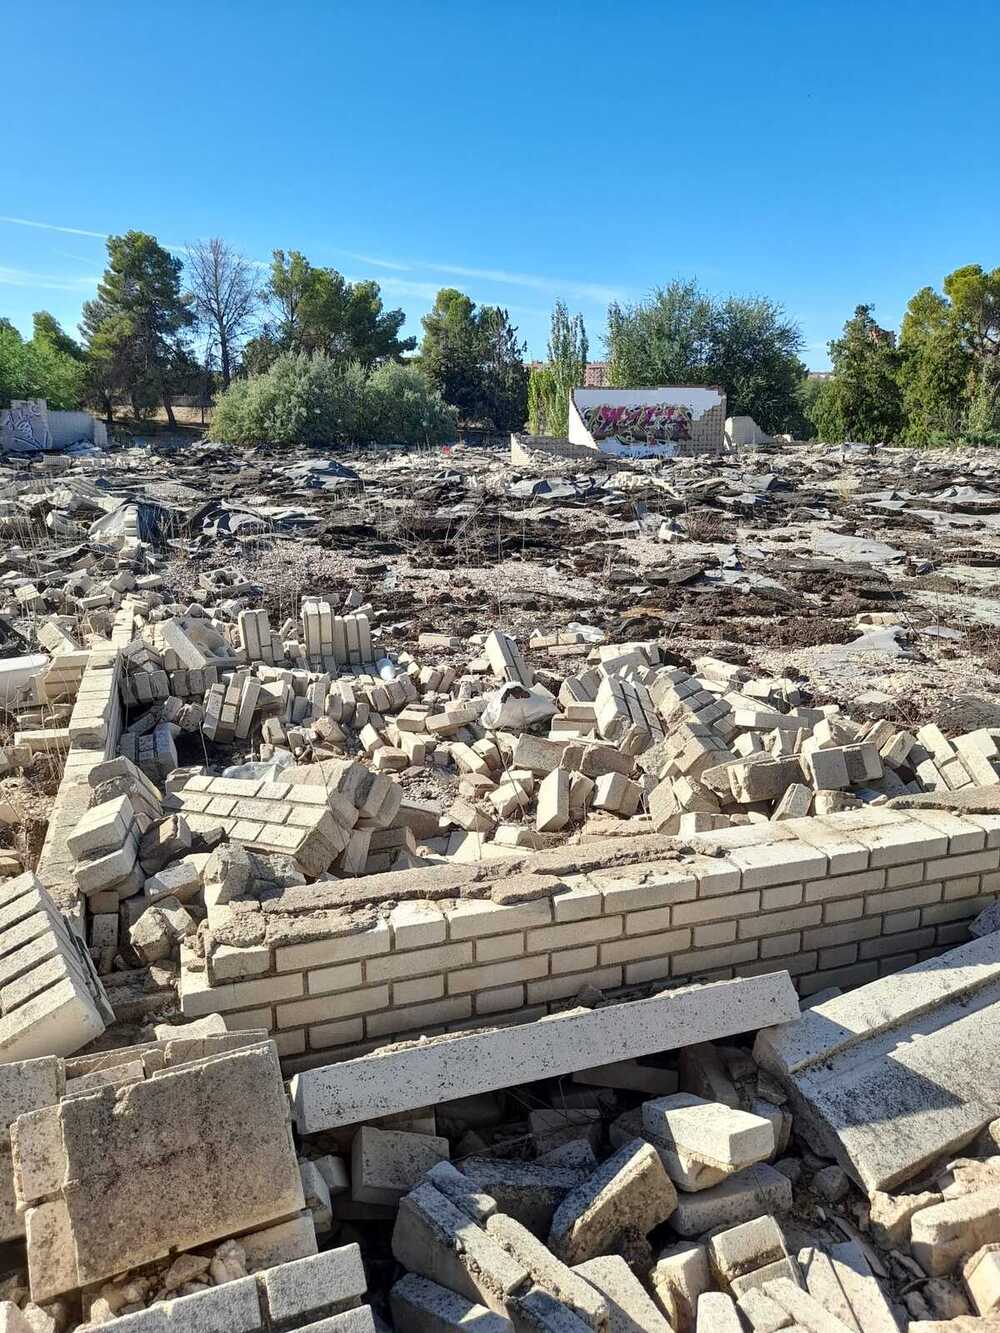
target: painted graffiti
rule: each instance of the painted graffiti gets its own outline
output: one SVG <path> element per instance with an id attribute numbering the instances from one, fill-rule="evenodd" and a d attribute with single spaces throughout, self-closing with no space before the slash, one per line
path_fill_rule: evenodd
<path id="1" fill-rule="evenodd" d="M 14 401 L 7 411 L 0 413 L 0 448 L 12 452 L 38 452 L 50 446 L 51 441 L 45 400 Z"/>
<path id="2" fill-rule="evenodd" d="M 599 441 L 614 437 L 624 443 L 674 442 L 691 439 L 692 412 L 688 407 L 679 404 L 653 403 L 628 407 L 599 404 L 581 410 L 583 422 L 594 440 Z"/>

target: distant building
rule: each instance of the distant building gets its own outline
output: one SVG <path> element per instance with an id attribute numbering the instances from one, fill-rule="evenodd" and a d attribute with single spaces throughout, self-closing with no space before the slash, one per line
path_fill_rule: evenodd
<path id="1" fill-rule="evenodd" d="M 608 363 L 603 361 L 588 362 L 586 367 L 583 387 L 595 387 L 599 388 L 608 387 Z M 548 363 L 543 361 L 535 360 L 528 363 L 528 368 L 533 371 L 545 368 Z"/>

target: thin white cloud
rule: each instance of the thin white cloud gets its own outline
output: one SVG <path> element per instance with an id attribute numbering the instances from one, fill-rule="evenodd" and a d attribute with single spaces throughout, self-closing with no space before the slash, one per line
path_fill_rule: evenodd
<path id="1" fill-rule="evenodd" d="M 494 269 L 485 269 L 449 264 L 428 263 L 422 266 L 434 271 L 499 283 L 523 287 L 601 304 L 623 299 L 625 294 L 619 289 L 611 286 Z"/>
<path id="2" fill-rule="evenodd" d="M 87 276 L 73 277 L 40 273 L 14 268 L 0 266 L 0 285 L 19 287 L 76 292 L 91 292 L 101 280 L 98 276 Z"/>
<path id="3" fill-rule="evenodd" d="M 388 260 L 348 251 L 341 252 L 359 262 L 373 266 L 401 272 L 411 271 L 412 266 L 406 263 Z"/>
<path id="4" fill-rule="evenodd" d="M 414 281 L 389 277 L 379 277 L 379 285 L 382 290 L 403 296 L 408 296 L 433 302 L 440 288 L 440 283 Z M 357 282 L 364 280 L 356 276 L 349 276 L 348 281 Z"/>
<path id="5" fill-rule="evenodd" d="M 83 264 L 89 267 L 93 265 L 95 261 L 93 256 L 83 256 L 72 252 L 54 248 L 51 252 L 54 256 L 65 259 L 68 259 L 74 262 Z"/>
<path id="6" fill-rule="evenodd" d="M 483 268 L 431 261 L 415 260 L 407 262 L 386 259 L 344 251 L 350 257 L 367 264 L 393 271 L 418 273 L 423 271 L 493 282 L 500 284 L 522 287 L 559 296 L 602 304 L 624 299 L 626 293 L 610 285 L 495 269 Z"/>
<path id="7" fill-rule="evenodd" d="M 93 237 L 103 240 L 107 238 L 108 233 L 48 223 L 42 221 L 32 220 L 16 217 L 0 215 L 0 223 L 52 231 L 73 235 Z"/>

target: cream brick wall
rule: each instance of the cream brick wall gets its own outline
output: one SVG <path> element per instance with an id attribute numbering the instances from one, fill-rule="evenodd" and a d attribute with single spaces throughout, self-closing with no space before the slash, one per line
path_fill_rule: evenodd
<path id="1" fill-rule="evenodd" d="M 73 872 L 74 860 L 66 845 L 67 838 L 89 806 L 91 793 L 88 781 L 91 768 L 116 755 L 123 724 L 123 712 L 119 690 L 121 671 L 117 645 L 107 649 L 95 649 L 90 653 L 71 720 L 71 742 L 35 872 L 59 908 L 70 917 L 76 929 L 82 934 L 82 908 Z M 132 612 L 123 607 L 116 615 L 115 630 L 131 634 Z"/>
<path id="2" fill-rule="evenodd" d="M 570 877 L 567 893 L 504 908 L 485 900 L 401 905 L 367 931 L 274 947 L 267 976 L 212 986 L 205 972 L 182 972 L 182 1009 L 189 1018 L 220 1011 L 232 1027 L 268 1026 L 286 1057 L 301 1057 L 456 1027 L 534 1016 L 570 1000 L 586 985 L 612 991 L 628 986 L 752 975 L 787 968 L 804 995 L 832 985 L 855 986 L 918 961 L 967 938 L 968 922 L 1000 892 L 1000 818 L 874 808 L 776 825 L 772 841 L 763 841 L 760 826 L 685 839 L 701 855 L 681 858 L 675 868 L 629 866 Z"/>

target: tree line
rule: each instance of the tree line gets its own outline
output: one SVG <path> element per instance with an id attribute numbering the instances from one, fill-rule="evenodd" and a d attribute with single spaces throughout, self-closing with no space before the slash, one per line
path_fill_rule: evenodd
<path id="1" fill-rule="evenodd" d="M 234 442 L 375 439 L 392 432 L 414 441 L 450 438 L 458 424 L 566 435 L 570 391 L 585 380 L 590 347 L 583 319 L 558 301 L 552 312 L 546 362 L 528 368 L 525 345 L 504 307 L 477 304 L 459 289 L 443 288 L 422 321 L 422 338 L 402 336 L 405 311 L 385 308 L 377 281 L 351 281 L 332 268 L 315 265 L 300 251 L 275 250 L 269 267 L 252 261 L 220 238 L 192 243 L 176 256 L 144 232 L 134 231 L 107 240 L 107 264 L 93 299 L 84 303 L 77 342 L 45 311 L 35 314 L 31 338 L 24 339 L 9 321 L 0 318 L 0 406 L 12 398 L 45 397 L 53 408 L 92 405 L 110 418 L 122 403 L 140 420 L 161 406 L 174 425 L 173 400 L 185 394 L 216 401 L 215 433 Z M 898 334 L 877 326 L 871 305 L 859 306 L 829 347 L 834 372 L 826 379 L 810 378 L 802 360 L 803 332 L 778 303 L 762 296 L 711 297 L 693 281 L 674 281 L 636 304 L 611 303 L 607 317 L 605 382 L 612 387 L 682 384 L 720 385 L 726 392 L 729 413 L 750 415 L 766 430 L 807 438 L 929 442 L 958 440 L 1000 442 L 1000 272 L 969 265 L 945 277 L 940 293 L 926 286 L 911 299 Z"/>

